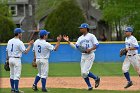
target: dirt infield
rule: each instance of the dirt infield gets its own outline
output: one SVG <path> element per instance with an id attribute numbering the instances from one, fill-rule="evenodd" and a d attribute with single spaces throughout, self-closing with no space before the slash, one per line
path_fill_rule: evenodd
<path id="1" fill-rule="evenodd" d="M 140 90 L 140 78 L 138 77 L 133 77 L 135 76 L 131 77 L 134 84 L 133 86 L 127 89 L 125 89 L 123 88 L 127 82 L 126 81 L 124 77 L 101 77 L 101 81 L 100 86 L 96 89 L 105 90 Z M 81 77 L 49 77 L 47 81 L 47 87 L 50 88 L 73 88 L 82 89 L 86 89 L 87 87 L 84 81 Z M 21 78 L 20 83 L 20 88 L 31 88 L 34 80 L 34 78 L 30 77 L 32 78 Z M 10 88 L 9 79 L 10 78 L 0 78 L 0 86 L 1 84 L 0 88 Z M 94 87 L 94 80 L 90 79 L 91 82 Z M 41 83 L 39 81 L 38 87 L 41 87 Z"/>

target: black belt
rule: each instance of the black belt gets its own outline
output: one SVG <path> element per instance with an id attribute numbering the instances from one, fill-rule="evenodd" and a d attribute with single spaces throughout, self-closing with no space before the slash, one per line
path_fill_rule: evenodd
<path id="1" fill-rule="evenodd" d="M 132 54 L 134 55 L 126 55 L 129 56 L 133 56 L 137 54 Z"/>
<path id="2" fill-rule="evenodd" d="M 19 57 L 13 57 L 16 58 L 21 58 Z"/>
<path id="3" fill-rule="evenodd" d="M 10 57 L 13 58 L 21 58 L 19 57 Z"/>

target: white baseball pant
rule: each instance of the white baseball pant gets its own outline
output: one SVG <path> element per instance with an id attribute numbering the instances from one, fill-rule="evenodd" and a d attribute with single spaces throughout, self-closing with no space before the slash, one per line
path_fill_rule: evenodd
<path id="1" fill-rule="evenodd" d="M 38 70 L 38 76 L 42 78 L 47 78 L 48 76 L 49 65 L 48 64 L 48 59 L 36 59 L 37 66 Z"/>
<path id="2" fill-rule="evenodd" d="M 21 63 L 21 59 L 19 58 L 9 58 L 9 62 L 10 72 L 10 78 L 14 80 L 19 80 L 20 78 L 22 66 Z"/>
<path id="3" fill-rule="evenodd" d="M 130 65 L 131 63 L 132 65 L 139 75 L 140 75 L 140 56 L 137 54 L 133 56 L 126 56 L 126 57 L 123 64 L 122 69 L 123 72 L 125 73 L 129 71 Z"/>
<path id="4" fill-rule="evenodd" d="M 81 64 L 81 76 L 84 78 L 86 78 L 88 75 L 91 68 L 92 68 L 93 62 L 95 58 L 95 54 L 93 52 L 89 54 L 82 54 L 81 61 L 80 66 Z"/>

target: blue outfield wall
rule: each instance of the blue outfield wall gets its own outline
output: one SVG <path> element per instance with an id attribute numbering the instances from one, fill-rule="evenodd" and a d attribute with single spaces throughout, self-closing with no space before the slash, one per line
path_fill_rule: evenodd
<path id="1" fill-rule="evenodd" d="M 121 57 L 119 57 L 119 52 L 121 48 L 125 47 L 126 46 L 122 43 L 100 43 L 99 48 L 96 50 L 95 55 L 96 53 L 95 62 L 123 62 L 124 58 L 124 57 L 119 58 Z M 59 51 L 52 51 L 49 59 L 49 62 L 80 62 L 81 54 L 79 51 L 72 48 L 67 44 L 61 44 L 58 50 Z M 5 43 L 3 46 L 1 43 L 0 48 L 0 63 L 4 63 L 6 59 L 6 47 Z M 24 63 L 31 63 L 33 59 L 33 55 L 32 48 L 27 55 L 23 54 L 22 61 Z M 140 52 L 140 49 L 139 50 Z"/>

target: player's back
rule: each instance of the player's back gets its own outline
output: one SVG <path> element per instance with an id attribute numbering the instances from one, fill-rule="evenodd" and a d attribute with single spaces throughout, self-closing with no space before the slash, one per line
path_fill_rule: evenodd
<path id="1" fill-rule="evenodd" d="M 22 41 L 18 38 L 13 38 L 9 40 L 7 46 L 6 50 L 8 51 L 8 56 L 11 57 L 21 57 L 22 56 L 22 52 L 26 51 L 25 50 L 25 47 Z"/>
<path id="2" fill-rule="evenodd" d="M 36 56 L 36 58 L 49 58 L 50 53 L 51 49 L 52 51 L 54 47 L 49 43 L 42 39 L 37 39 L 34 43 L 33 51 L 35 52 Z"/>

